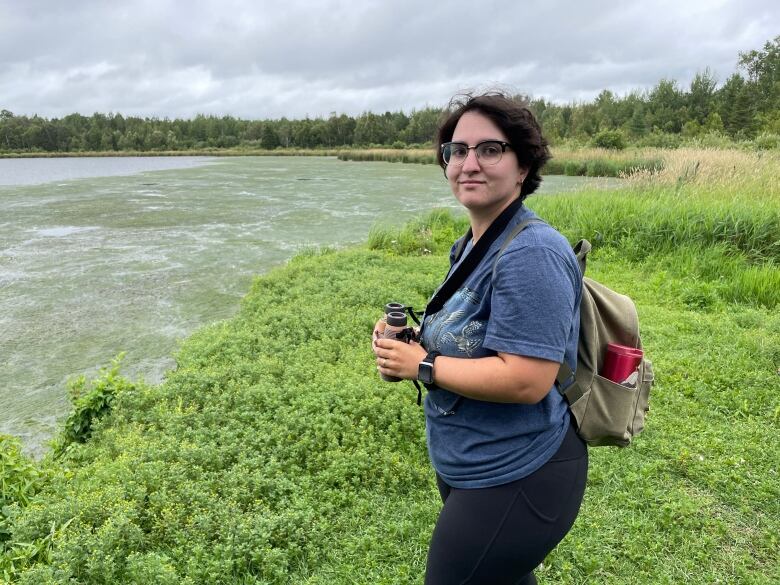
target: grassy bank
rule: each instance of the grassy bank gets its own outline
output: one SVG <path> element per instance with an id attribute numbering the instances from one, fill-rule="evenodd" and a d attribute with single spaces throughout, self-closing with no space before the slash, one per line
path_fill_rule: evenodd
<path id="1" fill-rule="evenodd" d="M 110 371 L 89 390 L 82 388 L 79 411 L 97 413 L 112 399 L 107 415 L 73 417 L 58 460 L 50 458 L 32 471 L 16 452 L 14 478 L 34 477 L 35 485 L 13 504 L 11 495 L 0 517 L 0 575 L 17 584 L 73 583 L 410 584 L 422 582 L 427 542 L 440 505 L 424 447 L 424 422 L 411 385 L 382 383 L 376 373 L 367 337 L 383 303 L 397 299 L 421 308 L 446 271 L 449 244 L 464 228 L 463 221 L 439 211 L 400 230 L 373 230 L 367 246 L 336 252 L 302 253 L 285 267 L 256 280 L 234 319 L 202 329 L 181 345 L 175 370 L 159 387 L 129 384 Z M 573 240 L 585 235 L 596 245 L 587 273 L 636 299 L 642 321 L 644 343 L 658 373 L 646 430 L 629 449 L 593 449 L 587 493 L 577 525 L 537 572 L 543 583 L 776 583 L 780 578 L 780 437 L 780 346 L 779 165 L 768 159 L 741 159 L 727 182 L 730 159 L 693 151 L 685 159 L 651 173 L 638 173 L 625 190 L 532 198 L 528 204 Z M 79 442 L 86 425 L 92 439 Z"/>

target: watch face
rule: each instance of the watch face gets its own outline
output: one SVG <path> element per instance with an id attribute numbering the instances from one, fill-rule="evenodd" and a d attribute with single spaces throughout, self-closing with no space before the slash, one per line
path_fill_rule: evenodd
<path id="1" fill-rule="evenodd" d="M 418 369 L 418 380 L 426 384 L 433 384 L 433 364 L 426 362 L 420 362 Z"/>

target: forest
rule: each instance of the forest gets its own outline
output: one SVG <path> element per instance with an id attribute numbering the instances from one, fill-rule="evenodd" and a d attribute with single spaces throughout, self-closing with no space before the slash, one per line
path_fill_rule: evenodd
<path id="1" fill-rule="evenodd" d="M 673 148 L 692 143 L 698 146 L 727 146 L 746 141 L 760 148 L 780 148 L 780 39 L 779 35 L 759 49 L 739 53 L 735 70 L 722 85 L 708 67 L 697 73 L 687 89 L 671 79 L 662 79 L 651 89 L 620 96 L 605 88 L 592 102 L 560 104 L 540 98 L 524 96 L 539 119 L 550 142 L 555 145 L 587 145 L 619 149 L 629 145 Z M 356 116 L 333 112 L 329 117 L 244 120 L 230 116 L 198 115 L 192 119 L 142 118 L 113 113 L 95 113 L 90 116 L 75 113 L 59 118 L 17 115 L 6 109 L 0 110 L 0 153 L 138 152 L 187 151 L 210 149 L 271 150 L 281 148 L 313 149 L 347 147 L 428 147 L 433 139 L 442 108 L 428 107 L 406 113 L 402 111 L 378 113 L 366 112 Z"/>

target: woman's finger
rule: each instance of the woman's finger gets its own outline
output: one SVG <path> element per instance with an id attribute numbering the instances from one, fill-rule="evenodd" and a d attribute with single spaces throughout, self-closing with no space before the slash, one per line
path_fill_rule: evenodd
<path id="1" fill-rule="evenodd" d="M 385 349 L 392 349 L 394 345 L 402 342 L 396 340 L 380 338 L 376 340 L 376 346 Z"/>

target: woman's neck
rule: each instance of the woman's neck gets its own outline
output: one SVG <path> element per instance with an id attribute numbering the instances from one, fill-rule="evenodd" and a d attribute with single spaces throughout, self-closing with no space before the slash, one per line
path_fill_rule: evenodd
<path id="1" fill-rule="evenodd" d="M 494 210 L 485 210 L 481 212 L 469 210 L 470 224 L 473 244 L 476 244 L 481 237 L 487 230 L 496 218 L 510 205 L 516 200 L 512 199 Z"/>

